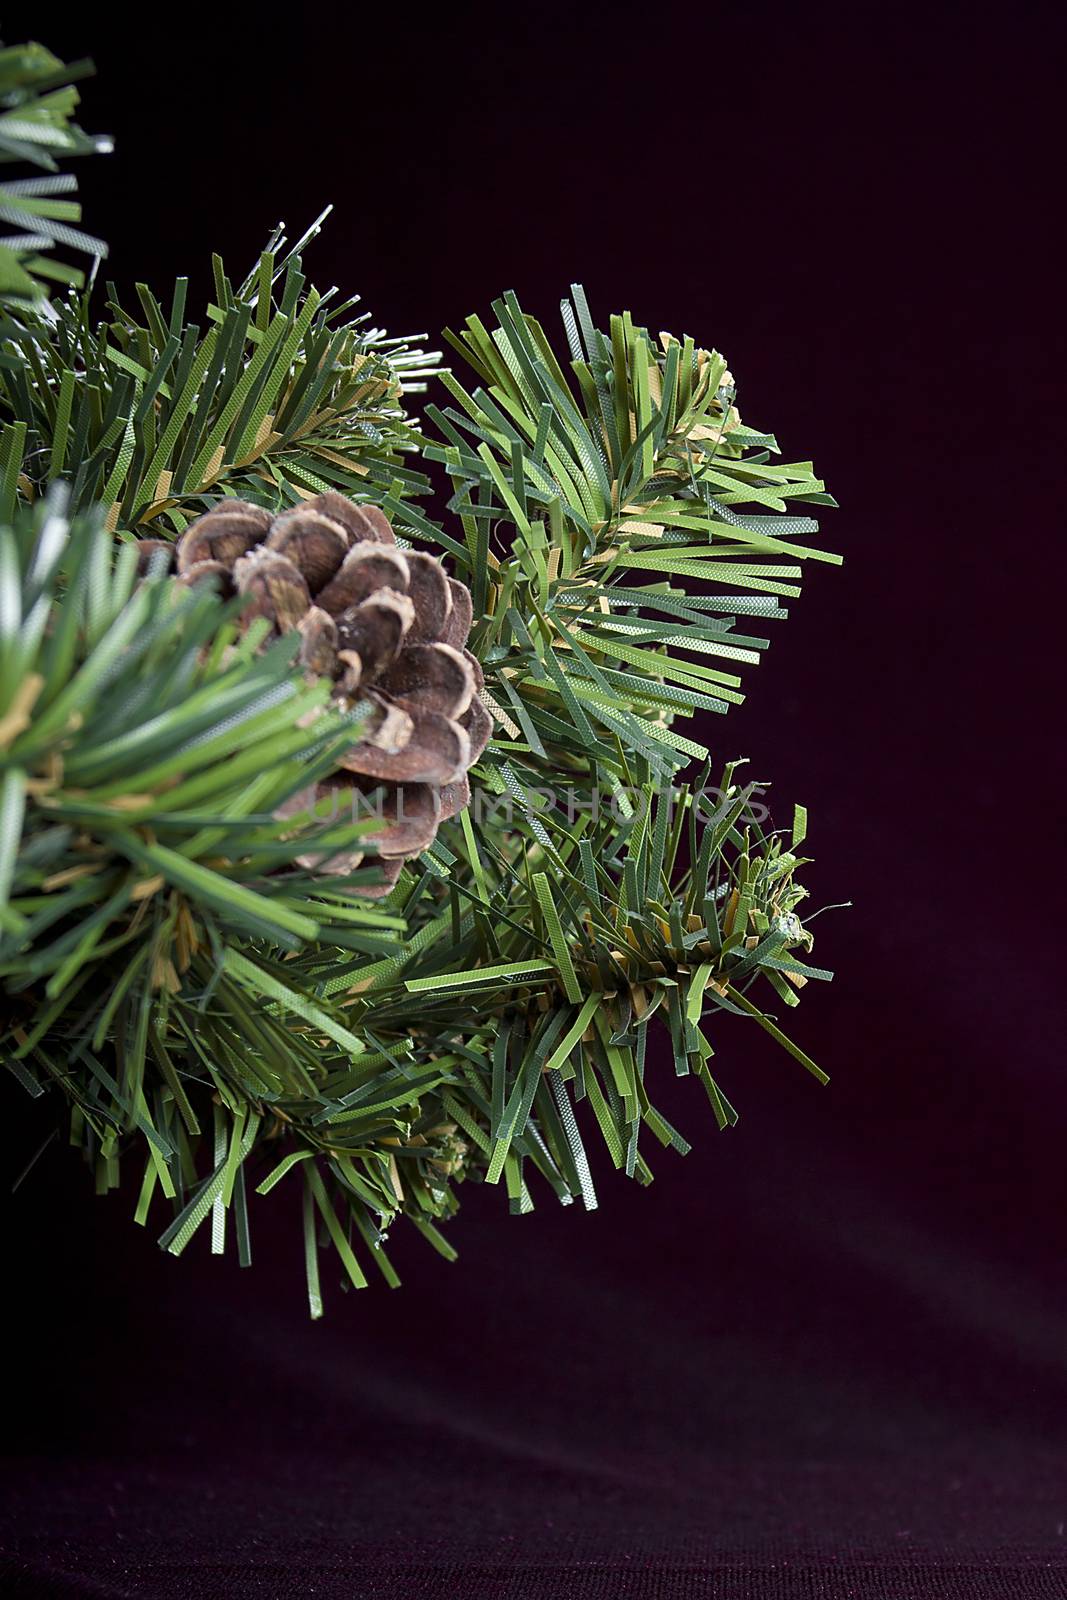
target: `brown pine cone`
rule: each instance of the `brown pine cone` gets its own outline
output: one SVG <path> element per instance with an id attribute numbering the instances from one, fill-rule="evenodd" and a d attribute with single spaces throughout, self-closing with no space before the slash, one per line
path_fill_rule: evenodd
<path id="1" fill-rule="evenodd" d="M 465 645 L 473 617 L 470 592 L 427 553 L 398 549 L 391 525 L 380 508 L 352 503 L 332 491 L 277 515 L 245 502 L 227 499 L 189 525 L 177 545 L 178 582 L 189 584 L 208 577 L 249 599 L 241 620 L 266 617 L 275 635 L 296 629 L 301 634 L 300 661 L 309 674 L 331 678 L 338 703 L 369 702 L 373 710 L 367 733 L 341 758 L 341 771 L 286 803 L 284 815 L 298 815 L 327 792 L 333 792 L 338 815 L 359 805 L 360 797 L 380 787 L 384 796 L 379 813 L 385 825 L 364 837 L 381 858 L 386 883 L 363 892 L 376 896 L 387 893 L 405 860 L 431 845 L 439 822 L 463 809 L 470 799 L 467 771 L 486 749 L 493 722 L 478 694 L 484 684 L 480 665 Z M 359 853 L 347 852 L 325 860 L 320 854 L 300 858 L 303 864 L 334 875 L 348 875 L 361 860 Z"/>

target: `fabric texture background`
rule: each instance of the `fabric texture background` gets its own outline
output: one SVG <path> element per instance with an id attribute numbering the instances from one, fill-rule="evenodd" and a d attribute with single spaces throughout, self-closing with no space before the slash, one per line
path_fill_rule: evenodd
<path id="1" fill-rule="evenodd" d="M 405 1287 L 345 1296 L 326 1274 L 327 1320 L 306 1320 L 296 1198 L 284 1184 L 252 1210 L 254 1269 L 209 1259 L 203 1242 L 177 1263 L 132 1223 L 132 1194 L 96 1200 L 80 1167 L 55 1143 L 3 1209 L 7 1332 L 2 1592 L 33 1597 L 354 1596 L 371 1600 L 652 1597 L 1040 1600 L 1067 1595 L 1067 1249 L 1062 1052 L 1062 535 L 1062 316 L 1053 287 L 1063 14 L 1026 5 L 987 25 L 974 14 L 660 7 L 642 22 L 546 11 L 514 18 L 325 18 L 285 37 L 290 118 L 277 120 L 278 37 L 194 4 L 182 12 L 186 37 L 209 36 L 227 92 L 204 123 L 158 115 L 159 81 L 113 24 L 55 28 L 54 50 L 94 53 L 104 72 L 86 91 L 86 125 L 115 131 L 119 154 L 82 174 L 90 226 L 113 241 L 115 275 L 163 283 L 218 250 L 242 263 L 279 213 L 296 225 L 332 198 L 340 212 L 312 258 L 318 281 L 357 289 L 394 332 L 455 322 L 510 284 L 553 327 L 555 295 L 580 275 L 599 314 L 629 305 L 640 320 L 717 342 L 739 377 L 742 415 L 776 430 L 789 460 L 811 454 L 844 508 L 826 517 L 845 570 L 814 569 L 739 710 L 701 730 L 721 758 L 747 752 L 787 822 L 796 798 L 810 807 L 815 902 L 855 902 L 816 921 L 816 959 L 838 973 L 831 990 L 808 988 L 791 1031 L 833 1076 L 825 1091 L 738 1018 L 714 1028 L 721 1076 L 742 1123 L 719 1136 L 700 1088 L 655 1063 L 662 1108 L 695 1144 L 686 1160 L 656 1149 L 648 1192 L 596 1164 L 601 1209 L 588 1217 L 540 1195 L 534 1216 L 510 1218 L 503 1194 L 467 1186 L 450 1268 L 398 1226 L 392 1239 Z M 4 1175 L 13 1180 L 49 1127 L 49 1112 L 4 1084 Z M 370 98 L 330 88 L 334 60 Z M 362 177 L 375 149 L 387 171 Z"/>

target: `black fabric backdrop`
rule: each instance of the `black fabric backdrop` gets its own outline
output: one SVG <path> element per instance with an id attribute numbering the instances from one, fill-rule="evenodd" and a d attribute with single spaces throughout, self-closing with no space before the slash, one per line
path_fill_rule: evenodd
<path id="1" fill-rule="evenodd" d="M 833 1075 L 826 1091 L 743 1023 L 722 1019 L 718 1060 L 741 1125 L 717 1136 L 701 1091 L 662 1064 L 662 1102 L 696 1147 L 686 1160 L 661 1154 L 650 1192 L 599 1168 L 601 1210 L 509 1217 L 498 1193 L 470 1187 L 451 1235 L 462 1256 L 452 1268 L 396 1230 L 404 1288 L 344 1297 L 330 1278 L 326 1322 L 307 1322 L 295 1205 L 284 1184 L 253 1211 L 255 1266 L 247 1273 L 196 1248 L 177 1263 L 132 1223 L 130 1195 L 94 1200 L 83 1170 L 55 1144 L 4 1209 L 7 1289 L 5 1592 L 33 1596 L 849 1596 L 1067 1596 L 1067 1284 L 1060 1026 L 1063 829 L 1058 685 L 1063 333 L 1057 220 L 1064 31 L 1060 9 L 900 11 L 655 6 L 645 11 L 362 17 L 334 7 L 270 26 L 242 11 L 191 5 L 149 23 L 52 23 L 48 43 L 98 58 L 84 121 L 117 134 L 118 154 L 82 167 L 89 224 L 110 238 L 119 281 L 206 272 L 211 248 L 242 265 L 279 215 L 295 229 L 331 199 L 339 213 L 309 259 L 318 281 L 357 289 L 391 330 L 439 329 L 511 286 L 546 319 L 576 276 L 601 315 L 627 304 L 641 322 L 692 333 L 728 352 L 746 418 L 776 429 L 788 457 L 812 455 L 844 506 L 829 519 L 847 566 L 814 570 L 739 711 L 706 729 L 719 755 L 748 754 L 788 818 L 794 798 L 809 804 L 816 898 L 856 903 L 817 922 L 817 959 L 838 971 L 832 990 L 808 990 L 793 1031 Z M 2 1166 L 13 1178 L 49 1124 L 9 1091 Z M 8 15 L 7 39 L 45 25 Z"/>

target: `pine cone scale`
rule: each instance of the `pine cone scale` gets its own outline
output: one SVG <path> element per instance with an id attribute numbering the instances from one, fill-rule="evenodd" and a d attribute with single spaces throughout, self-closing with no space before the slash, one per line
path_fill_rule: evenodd
<path id="1" fill-rule="evenodd" d="M 317 596 L 318 605 L 336 616 L 380 590 L 387 589 L 403 594 L 409 592 L 410 568 L 405 555 L 396 549 L 372 540 L 361 540 L 349 547 L 339 566 L 335 566 L 329 578 Z"/>
<path id="2" fill-rule="evenodd" d="M 356 605 L 348 608 L 338 620 L 337 630 L 339 649 L 357 652 L 363 665 L 363 681 L 372 682 L 397 659 L 409 635 L 414 615 L 414 609 L 409 596 L 384 588 Z"/>
<path id="3" fill-rule="evenodd" d="M 475 689 L 474 674 L 462 654 L 446 643 L 410 645 L 378 680 L 378 687 L 406 709 L 433 710 L 448 718 L 458 718 L 469 708 Z"/>
<path id="4" fill-rule="evenodd" d="M 422 712 L 415 718 L 408 718 L 412 728 L 405 742 L 389 748 L 374 737 L 361 741 L 340 758 L 340 765 L 347 770 L 395 784 L 419 783 L 441 785 L 455 782 L 464 775 L 471 762 L 471 738 L 462 725 L 435 712 Z M 394 715 L 400 708 L 391 708 Z"/>
<path id="5" fill-rule="evenodd" d="M 267 513 L 259 514 L 260 508 L 249 507 L 223 512 L 214 510 L 194 522 L 178 542 L 177 563 L 179 573 L 185 573 L 193 566 L 207 560 L 219 561 L 232 570 L 234 563 L 261 542 L 270 524 Z"/>
<path id="6" fill-rule="evenodd" d="M 473 606 L 470 591 L 456 579 L 450 577 L 448 581 L 452 605 L 445 629 L 441 636 L 441 641 L 460 650 L 465 646 L 473 621 Z"/>
<path id="7" fill-rule="evenodd" d="M 317 513 L 297 511 L 275 519 L 266 541 L 266 546 L 289 558 L 301 571 L 311 593 L 316 595 L 330 581 L 349 548 L 348 534 L 341 525 Z"/>
<path id="8" fill-rule="evenodd" d="M 415 608 L 415 615 L 410 634 L 411 643 L 437 641 L 443 637 L 452 609 L 452 597 L 448 580 L 438 562 L 426 554 L 415 552 L 408 556 L 409 574 L 408 592 Z"/>

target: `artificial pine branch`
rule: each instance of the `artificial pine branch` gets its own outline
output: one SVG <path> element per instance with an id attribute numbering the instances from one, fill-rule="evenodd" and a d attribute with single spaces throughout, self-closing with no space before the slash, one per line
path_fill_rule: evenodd
<path id="1" fill-rule="evenodd" d="M 118 1182 L 121 1156 L 142 1149 L 141 1222 L 158 1186 L 176 1212 L 160 1241 L 177 1254 L 210 1215 L 217 1245 L 231 1203 L 242 1259 L 250 1254 L 245 1168 L 266 1188 L 298 1168 L 354 1283 L 366 1280 L 345 1230 L 351 1225 L 388 1279 L 381 1234 L 401 1212 L 436 1242 L 435 1222 L 455 1211 L 455 1184 L 465 1176 L 505 1182 L 514 1210 L 529 1210 L 535 1173 L 562 1202 L 596 1200 L 576 1110 L 586 1100 L 614 1165 L 648 1182 L 641 1132 L 684 1152 L 689 1146 L 655 1109 L 644 1080 L 647 1027 L 665 1022 L 677 1071 L 698 1077 L 723 1128 L 737 1117 L 709 1065 L 715 1050 L 702 1017 L 720 1010 L 765 1018 L 746 992 L 761 975 L 789 1002 L 808 979 L 830 976 L 795 955 L 811 944 L 797 913 L 800 824 L 790 850 L 745 820 L 755 795 L 726 772 L 717 786 L 659 794 L 648 780 L 626 823 L 606 809 L 569 820 L 554 806 L 477 835 L 467 819 L 450 822 L 430 855 L 406 869 L 392 916 L 351 897 L 360 877 L 330 886 L 291 869 L 298 851 L 350 845 L 360 823 L 278 828 L 271 811 L 336 753 L 338 729 L 298 727 L 315 693 L 293 677 L 284 639 L 259 656 L 253 630 L 239 644 L 215 596 L 154 575 L 137 585 L 135 551 L 113 545 L 96 521 L 67 526 L 54 504 L 2 535 L 5 614 L 23 619 L 7 636 L 0 692 L 3 774 L 0 971 L 13 1009 L 4 1042 L 8 1065 L 32 1093 L 56 1085 L 72 1103 L 72 1134 L 95 1166 L 101 1190 Z"/>
<path id="2" fill-rule="evenodd" d="M 86 135 L 72 119 L 80 97 L 72 84 L 94 70 L 88 61 L 66 65 L 39 44 L 32 42 L 0 49 L 0 164 L 16 163 L 38 168 L 38 175 L 0 181 L 0 222 L 13 231 L 0 241 L 0 306 L 18 312 L 43 301 L 48 281 L 78 287 L 84 282 L 84 273 L 50 254 L 59 246 L 99 258 L 107 255 L 106 244 L 74 226 L 82 218 L 79 202 L 69 197 L 77 188 L 73 175 L 59 172 L 57 158 L 110 151 L 112 142 L 106 137 Z"/>
<path id="3" fill-rule="evenodd" d="M 224 493 L 277 509 L 331 489 L 384 506 L 400 527 L 422 532 L 426 524 L 412 501 L 428 492 L 427 478 L 409 464 L 420 443 L 405 411 L 405 397 L 422 389 L 438 358 L 375 328 L 354 298 L 341 302 L 307 284 L 299 255 L 315 227 L 293 248 L 276 230 L 252 272 L 234 288 L 217 256 L 214 260 L 214 294 L 202 324 L 185 320 L 188 280 L 180 277 L 164 306 L 145 285 L 137 285 L 138 311 L 122 306 L 112 285 L 101 320 L 89 295 L 71 296 L 39 316 L 28 315 L 0 341 L 0 449 L 10 502 L 14 489 L 30 500 L 58 477 L 67 482 L 73 510 L 100 504 L 107 527 L 129 536 L 173 537 Z"/>
<path id="4" fill-rule="evenodd" d="M 492 333 L 472 317 L 462 337 L 446 336 L 467 356 L 487 386 L 470 393 L 448 372 L 443 379 L 462 409 L 427 406 L 427 416 L 447 442 L 428 445 L 425 454 L 446 464 L 455 490 L 450 506 L 460 517 L 465 541 L 450 546 L 482 614 L 473 643 L 486 668 L 502 734 L 499 745 L 517 782 L 532 786 L 562 768 L 600 784 L 625 785 L 627 763 L 635 757 L 663 780 L 708 750 L 671 726 L 677 716 L 705 710 L 720 714 L 744 700 L 738 668 L 756 663 L 769 641 L 746 627 L 786 617 L 783 601 L 798 596 L 802 562 L 841 560 L 815 543 L 819 525 L 810 514 L 787 514 L 787 502 L 834 505 L 809 463 L 773 465 L 774 436 L 743 426 L 734 403 L 734 384 L 723 357 L 663 334 L 657 343 L 626 314 L 610 318 L 610 334 L 593 328 L 584 293 L 577 285 L 562 310 L 571 348 L 569 380 L 543 331 L 508 294 L 493 305 L 500 324 Z"/>
<path id="5" fill-rule="evenodd" d="M 798 807 L 789 843 L 759 825 L 757 788 L 705 767 L 687 784 L 679 772 L 708 751 L 676 728 L 677 717 L 740 702 L 738 666 L 754 663 L 767 640 L 736 631 L 738 618 L 781 619 L 805 559 L 837 560 L 814 543 L 818 524 L 786 506 L 832 504 L 809 464 L 773 465 L 774 438 L 742 426 L 723 358 L 663 335 L 657 345 L 625 315 L 597 333 L 580 290 L 564 311 L 570 359 L 505 295 L 493 334 L 472 318 L 462 341 L 486 387 L 469 392 L 445 376 L 460 409 L 426 408 L 444 443 L 428 444 L 402 406 L 428 362 L 306 288 L 297 254 L 275 241 L 236 291 L 218 268 L 207 333 L 185 323 L 183 281 L 166 308 L 142 288 L 138 319 L 111 302 L 101 323 L 82 296 L 8 331 L 0 375 L 6 500 L 33 501 L 0 536 L 0 977 L 13 1009 L 3 1059 L 32 1094 L 51 1087 L 70 1102 L 70 1130 L 106 1190 L 132 1160 L 141 1176 L 136 1218 L 145 1224 L 158 1190 L 172 1210 L 159 1242 L 177 1255 L 207 1222 L 217 1251 L 231 1223 L 241 1261 L 251 1260 L 250 1189 L 302 1184 L 310 1310 L 321 1312 L 320 1248 L 334 1249 L 347 1282 L 362 1288 L 370 1265 L 396 1282 L 384 1245 L 390 1222 L 404 1215 L 439 1249 L 463 1179 L 504 1184 L 513 1211 L 529 1211 L 542 1187 L 564 1202 L 597 1203 L 585 1136 L 600 1137 L 615 1167 L 648 1182 L 647 1137 L 683 1152 L 690 1147 L 655 1108 L 646 1054 L 650 1030 L 663 1030 L 677 1073 L 699 1079 L 720 1129 L 737 1119 L 713 1062 L 721 1016 L 764 1028 L 822 1081 L 763 1006 L 793 1006 L 806 982 L 831 976 L 806 960 L 812 939 L 801 918 L 804 814 Z M 329 709 L 330 684 L 302 671 L 280 614 L 255 623 L 203 582 L 168 576 L 167 542 L 225 495 L 277 510 L 332 487 L 387 511 L 401 533 L 450 558 L 474 595 L 470 645 L 495 731 L 474 769 L 471 808 L 444 822 L 429 848 L 403 864 L 386 903 L 360 898 L 369 867 L 338 880 L 313 867 L 363 839 L 369 825 L 318 811 L 280 817 L 360 734 L 350 715 Z M 439 529 L 411 504 L 428 486 L 408 460 L 418 452 L 447 465 L 458 524 Z M 68 479 L 73 525 L 53 487 Z"/>

